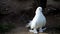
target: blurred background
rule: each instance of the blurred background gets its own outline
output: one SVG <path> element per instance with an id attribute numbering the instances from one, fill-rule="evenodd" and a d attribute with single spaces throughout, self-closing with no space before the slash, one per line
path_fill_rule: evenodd
<path id="1" fill-rule="evenodd" d="M 24 26 L 28 23 L 29 23 L 30 19 L 31 21 L 33 17 L 34 17 L 36 8 L 37 8 L 38 4 L 39 3 L 35 1 L 37 0 L 0 0 L 0 34 L 33 34 L 27 31 L 29 30 Z M 60 0 L 47 0 L 47 2 L 46 7 L 44 12 L 43 10 L 43 13 L 45 16 L 47 20 L 46 26 L 47 28 L 47 30 L 45 31 L 46 32 L 41 34 L 60 34 Z"/>

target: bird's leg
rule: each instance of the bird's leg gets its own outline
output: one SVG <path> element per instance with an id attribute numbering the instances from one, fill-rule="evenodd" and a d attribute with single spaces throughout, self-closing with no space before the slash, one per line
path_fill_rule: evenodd
<path id="1" fill-rule="evenodd" d="M 29 30 L 29 31 L 34 33 L 35 34 L 39 33 L 37 31 L 37 29 L 32 29 L 34 30 Z"/>
<path id="2" fill-rule="evenodd" d="M 35 31 L 31 29 L 30 31 L 29 29 L 29 32 L 33 32 Z"/>
<path id="3" fill-rule="evenodd" d="M 38 30 L 34 28 L 34 33 L 37 34 L 38 32 L 36 31 Z"/>
<path id="4" fill-rule="evenodd" d="M 44 29 L 43 27 L 43 31 L 46 30 L 46 26 Z"/>
<path id="5" fill-rule="evenodd" d="M 40 28 L 39 31 L 40 32 L 44 32 L 42 31 L 46 30 L 46 28 L 42 28 L 44 29 Z"/>
<path id="6" fill-rule="evenodd" d="M 30 29 L 29 32 L 34 32 L 34 30 L 32 29 Z"/>
<path id="7" fill-rule="evenodd" d="M 41 28 L 40 27 L 39 32 L 43 32 L 43 29 Z"/>

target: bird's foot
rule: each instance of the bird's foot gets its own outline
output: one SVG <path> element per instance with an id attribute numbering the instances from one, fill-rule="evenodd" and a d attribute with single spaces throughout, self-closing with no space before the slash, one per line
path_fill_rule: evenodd
<path id="1" fill-rule="evenodd" d="M 42 28 L 41 30 L 40 28 L 39 32 L 43 32 Z"/>
<path id="2" fill-rule="evenodd" d="M 39 31 L 40 32 L 44 32 L 42 31 L 46 30 L 46 28 L 42 28 L 44 29 L 40 28 Z"/>
<path id="3" fill-rule="evenodd" d="M 40 27 L 39 32 L 43 32 L 43 29 L 41 28 Z"/>
<path id="4" fill-rule="evenodd" d="M 37 34 L 39 32 L 35 31 L 34 30 L 34 34 Z"/>
<path id="5" fill-rule="evenodd" d="M 35 32 L 33 30 L 29 30 L 29 32 Z"/>
<path id="6" fill-rule="evenodd" d="M 48 28 L 45 27 L 44 29 L 43 27 L 43 31 L 44 31 Z"/>
<path id="7" fill-rule="evenodd" d="M 35 34 L 39 33 L 35 30 L 29 30 L 29 32 L 33 32 Z"/>

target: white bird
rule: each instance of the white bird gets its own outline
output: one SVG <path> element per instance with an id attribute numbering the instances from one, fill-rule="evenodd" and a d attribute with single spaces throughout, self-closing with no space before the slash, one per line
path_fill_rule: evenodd
<path id="1" fill-rule="evenodd" d="M 42 29 L 43 25 L 44 27 L 46 23 L 46 19 L 42 12 L 42 7 L 38 7 L 36 10 L 35 15 L 32 21 L 29 22 L 31 23 L 27 23 L 29 24 L 25 27 L 29 27 L 34 30 L 29 30 L 29 31 L 34 33 L 38 33 L 37 30 L 39 27 L 39 31 L 42 32 L 43 32 L 44 29 Z M 45 29 L 46 29 L 46 28 L 45 27 Z"/>

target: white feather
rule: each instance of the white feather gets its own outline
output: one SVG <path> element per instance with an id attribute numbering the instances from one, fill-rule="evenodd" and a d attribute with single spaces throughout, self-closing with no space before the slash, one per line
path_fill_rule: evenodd
<path id="1" fill-rule="evenodd" d="M 39 7 L 37 8 L 35 13 L 36 13 L 33 19 L 30 23 L 31 25 L 30 24 L 31 29 L 36 28 L 40 28 L 44 26 L 45 26 L 46 23 L 46 19 L 42 12 L 42 7 Z"/>
<path id="2" fill-rule="evenodd" d="M 42 28 L 44 25 L 45 27 L 46 21 L 46 19 L 42 12 L 42 7 L 39 7 L 37 8 L 35 13 L 36 13 L 32 21 L 31 20 L 29 24 L 28 24 L 32 30 L 33 29 Z"/>

